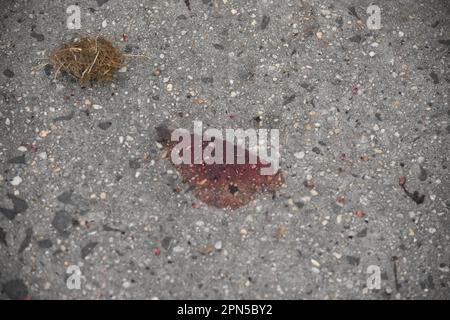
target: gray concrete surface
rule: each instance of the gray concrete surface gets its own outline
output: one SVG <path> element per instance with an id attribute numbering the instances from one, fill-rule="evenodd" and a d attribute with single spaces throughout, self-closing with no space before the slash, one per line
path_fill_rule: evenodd
<path id="1" fill-rule="evenodd" d="M 3 1 L 1 6 L 0 63 L 0 208 L 0 297 L 22 299 L 182 299 L 251 299 L 448 299 L 450 282 L 449 217 L 449 88 L 450 2 L 443 0 L 375 1 L 381 9 L 381 30 L 368 30 L 366 9 L 372 1 L 290 0 L 270 1 L 190 0 L 191 12 L 183 1 L 130 0 L 76 1 L 81 9 L 81 32 L 106 35 L 129 54 L 146 56 L 128 57 L 126 70 L 118 74 L 113 84 L 94 84 L 83 87 L 62 77 L 53 80 L 53 71 L 42 67 L 50 50 L 75 32 L 66 28 L 66 9 L 73 1 Z M 202 120 L 206 126 L 221 128 L 253 128 L 258 115 L 262 120 L 261 127 L 281 129 L 281 165 L 286 181 L 274 198 L 264 194 L 248 205 L 232 212 L 201 205 L 182 183 L 171 163 L 161 157 L 154 127 L 165 121 L 172 127 L 191 128 L 193 120 Z M 66 268 L 76 264 L 82 273 L 80 290 L 68 290 Z M 381 289 L 367 289 L 367 268 L 373 264 L 381 271 Z M 407 191 L 425 194 L 424 203 L 418 204 L 399 187 L 399 178 L 405 175 Z M 187 192 L 173 192 L 177 186 Z"/>

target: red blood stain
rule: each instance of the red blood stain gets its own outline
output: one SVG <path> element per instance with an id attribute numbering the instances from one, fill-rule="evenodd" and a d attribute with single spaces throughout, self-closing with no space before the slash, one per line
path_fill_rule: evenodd
<path id="1" fill-rule="evenodd" d="M 196 209 L 200 207 L 200 205 L 199 204 L 194 202 L 195 203 L 192 203 L 191 207 L 192 205 L 192 208 Z"/>
<path id="2" fill-rule="evenodd" d="M 355 213 L 358 218 L 364 218 L 366 214 L 364 214 L 366 213 L 360 210 L 357 210 L 359 211 L 355 211 L 357 212 Z"/>
<path id="3" fill-rule="evenodd" d="M 159 256 L 161 252 L 160 248 L 158 247 L 157 247 L 153 249 L 153 253 L 157 256 Z"/>
<path id="4" fill-rule="evenodd" d="M 263 163 L 258 156 L 255 164 L 249 164 L 250 156 L 250 151 L 245 148 L 245 164 L 237 164 L 238 150 L 239 146 L 234 146 L 234 164 L 207 164 L 203 161 L 201 164 L 185 164 L 175 165 L 175 167 L 180 173 L 184 182 L 189 184 L 190 188 L 198 199 L 207 204 L 220 208 L 225 208 L 236 209 L 247 204 L 256 198 L 256 195 L 261 192 L 269 192 L 273 193 L 283 184 L 284 180 L 280 171 L 273 175 L 261 175 L 261 168 L 270 167 L 270 164 Z M 160 136 L 159 141 L 165 140 L 169 158 L 173 148 L 178 142 L 167 141 L 167 129 L 158 127 L 157 131 Z M 230 142 L 217 140 L 216 145 L 223 143 L 223 158 L 225 163 L 227 145 L 230 146 Z M 194 163 L 194 136 L 192 133 L 191 138 L 192 143 L 191 152 L 191 163 Z M 203 141 L 203 149 L 207 146 L 209 142 Z"/>
<path id="5" fill-rule="evenodd" d="M 129 38 L 130 37 L 126 34 L 123 34 L 123 40 L 124 42 L 128 42 Z"/>

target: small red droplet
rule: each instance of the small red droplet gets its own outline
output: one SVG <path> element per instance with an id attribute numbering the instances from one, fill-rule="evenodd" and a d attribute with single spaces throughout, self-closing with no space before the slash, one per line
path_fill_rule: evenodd
<path id="1" fill-rule="evenodd" d="M 159 256 L 161 252 L 160 248 L 158 247 L 157 247 L 153 249 L 153 253 L 157 256 Z"/>
<path id="2" fill-rule="evenodd" d="M 355 211 L 357 212 L 355 213 L 358 218 L 362 218 L 366 215 L 365 212 L 364 212 L 360 210 L 357 210 L 359 211 Z"/>
<path id="3" fill-rule="evenodd" d="M 129 36 L 125 34 L 123 34 L 123 40 L 124 42 L 128 42 Z"/>
<path id="4" fill-rule="evenodd" d="M 194 202 L 193 204 L 192 202 L 192 208 L 196 209 L 199 208 L 200 205 L 199 204 Z"/>
<path id="5" fill-rule="evenodd" d="M 404 187 L 406 183 L 406 177 L 404 176 L 400 176 L 399 181 L 399 185 L 402 187 Z"/>
<path id="6" fill-rule="evenodd" d="M 358 85 L 357 87 L 356 85 L 352 87 L 352 93 L 353 95 L 357 95 L 359 90 Z"/>

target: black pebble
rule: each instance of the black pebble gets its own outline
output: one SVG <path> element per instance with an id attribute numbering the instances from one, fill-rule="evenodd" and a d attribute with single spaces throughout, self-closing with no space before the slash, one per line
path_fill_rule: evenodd
<path id="1" fill-rule="evenodd" d="M 49 239 L 44 239 L 39 241 L 38 242 L 38 246 L 41 248 L 46 249 L 51 248 L 53 244 L 51 240 Z"/>
<path id="2" fill-rule="evenodd" d="M 100 7 L 104 4 L 108 2 L 110 0 L 96 0 L 98 6 Z"/>
<path id="3" fill-rule="evenodd" d="M 361 35 L 354 35 L 356 36 L 352 36 L 350 39 L 349 37 L 349 41 L 357 43 L 359 43 L 363 40 L 362 39 Z"/>
<path id="4" fill-rule="evenodd" d="M 6 240 L 6 233 L 0 226 L 0 243 L 6 246 L 8 246 Z"/>
<path id="5" fill-rule="evenodd" d="M 47 76 L 50 76 L 52 72 L 53 68 L 54 67 L 50 64 L 48 64 L 44 67 L 44 71 Z"/>
<path id="6" fill-rule="evenodd" d="M 434 72 L 432 72 L 431 71 L 430 76 L 432 79 L 434 84 L 439 84 L 439 79 L 438 75 Z"/>
<path id="7" fill-rule="evenodd" d="M 25 200 L 22 199 L 17 197 L 13 194 L 8 193 L 7 196 L 12 202 L 13 204 L 13 209 L 4 208 L 0 207 L 0 212 L 6 217 L 11 220 L 15 218 L 17 214 L 24 212 L 28 209 L 28 206 Z"/>
<path id="8" fill-rule="evenodd" d="M 25 237 L 21 244 L 18 252 L 21 253 L 28 247 L 31 241 L 31 240 L 33 233 L 33 229 L 34 228 L 30 227 L 26 229 L 25 233 Z"/>
<path id="9" fill-rule="evenodd" d="M 269 24 L 270 20 L 270 17 L 266 15 L 264 15 L 261 22 L 261 30 L 262 30 L 266 29 Z"/>
<path id="10" fill-rule="evenodd" d="M 68 229 L 71 225 L 72 220 L 68 213 L 62 210 L 57 212 L 56 213 L 52 222 L 52 226 L 57 230 L 60 235 L 64 236 L 68 236 Z"/>
<path id="11" fill-rule="evenodd" d="M 346 259 L 349 264 L 354 266 L 358 266 L 360 262 L 360 258 L 359 257 L 351 256 L 346 256 Z"/>
<path id="12" fill-rule="evenodd" d="M 99 128 L 103 130 L 106 130 L 111 127 L 112 123 L 113 122 L 107 121 L 103 122 L 100 122 L 98 125 Z"/>
<path id="13" fill-rule="evenodd" d="M 283 97 L 283 101 L 282 105 L 284 106 L 294 101 L 296 97 L 296 95 L 295 94 L 291 94 L 293 95 Z"/>
<path id="14" fill-rule="evenodd" d="M 167 250 L 171 249 L 173 242 L 173 238 L 169 236 L 166 236 L 162 241 L 161 245 L 162 245 L 163 248 Z"/>
<path id="15" fill-rule="evenodd" d="M 95 247 L 97 246 L 98 242 L 88 242 L 81 250 L 81 258 L 83 259 L 90 254 L 91 254 Z"/>
<path id="16" fill-rule="evenodd" d="M 15 74 L 14 73 L 13 71 L 7 68 L 7 69 L 4 70 L 3 73 L 6 77 L 11 78 L 13 78 Z"/>
<path id="17" fill-rule="evenodd" d="M 218 50 L 224 50 L 225 49 L 223 45 L 219 44 L 213 44 L 213 47 Z"/>
<path id="18" fill-rule="evenodd" d="M 20 156 L 19 156 L 12 158 L 8 160 L 8 163 L 13 164 L 24 164 L 26 163 L 25 159 L 25 155 L 23 154 Z"/>
<path id="19" fill-rule="evenodd" d="M 132 169 L 139 169 L 141 166 L 138 160 L 136 159 L 133 159 L 129 160 L 129 167 Z"/>
<path id="20" fill-rule="evenodd" d="M 71 199 L 73 192 L 73 190 L 69 190 L 65 191 L 57 196 L 57 200 L 65 204 L 72 204 L 72 200 Z"/>
<path id="21" fill-rule="evenodd" d="M 35 38 L 38 42 L 40 42 L 44 41 L 45 38 L 43 34 L 41 34 L 37 33 L 33 31 L 30 33 L 31 37 Z"/>

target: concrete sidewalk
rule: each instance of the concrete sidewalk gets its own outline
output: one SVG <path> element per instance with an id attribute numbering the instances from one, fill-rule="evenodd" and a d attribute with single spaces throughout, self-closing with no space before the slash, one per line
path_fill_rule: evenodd
<path id="1" fill-rule="evenodd" d="M 190 11 L 184 0 L 155 1 L 79 0 L 82 33 L 105 35 L 131 56 L 112 84 L 94 84 L 83 87 L 64 76 L 54 79 L 55 70 L 45 65 L 49 51 L 78 32 L 66 27 L 67 8 L 73 1 L 2 1 L 0 31 L 0 297 L 4 299 L 343 299 L 448 299 L 450 290 L 449 89 L 450 2 L 445 0 L 425 0 L 375 1 L 381 9 L 381 30 L 370 30 L 367 26 L 369 0 L 266 0 L 190 0 Z M 181 180 L 171 162 L 162 158 L 155 128 L 163 122 L 173 128 L 191 128 L 194 119 L 214 128 L 275 128 L 280 130 L 281 166 L 286 182 L 276 195 L 260 194 L 254 202 L 234 211 L 219 209 L 201 203 Z M 81 273 L 80 290 L 67 285 L 77 274 Z M 370 287 L 380 276 L 380 289 Z M 405 191 L 398 183 L 406 177 Z"/>

